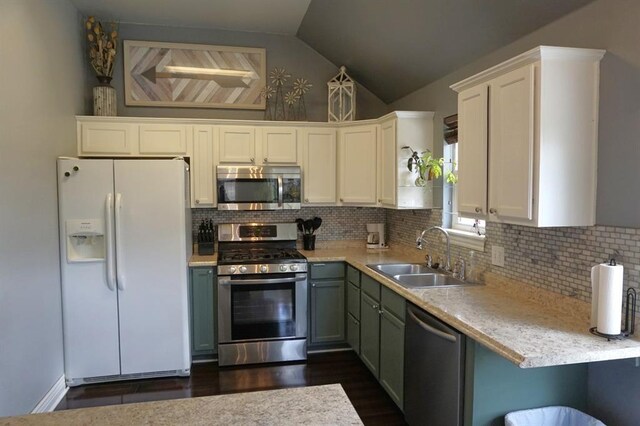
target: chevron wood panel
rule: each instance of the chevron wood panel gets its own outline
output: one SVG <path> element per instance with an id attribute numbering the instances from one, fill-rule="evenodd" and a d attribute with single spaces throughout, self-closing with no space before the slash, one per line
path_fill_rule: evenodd
<path id="1" fill-rule="evenodd" d="M 251 109 L 265 109 L 265 100 L 259 93 L 266 84 L 266 50 L 262 48 L 236 47 L 124 40 L 125 102 L 127 106 L 152 106 Z"/>

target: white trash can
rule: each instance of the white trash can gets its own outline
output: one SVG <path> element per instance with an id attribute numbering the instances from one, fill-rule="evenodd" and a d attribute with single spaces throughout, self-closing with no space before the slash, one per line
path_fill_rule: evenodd
<path id="1" fill-rule="evenodd" d="M 505 416 L 505 426 L 606 426 L 602 422 L 593 417 L 573 408 L 561 406 L 551 406 L 540 408 L 516 411 L 509 413 Z"/>

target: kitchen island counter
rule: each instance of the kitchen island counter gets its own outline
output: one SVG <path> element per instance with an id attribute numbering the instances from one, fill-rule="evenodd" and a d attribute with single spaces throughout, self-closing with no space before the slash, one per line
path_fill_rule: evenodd
<path id="1" fill-rule="evenodd" d="M 590 304 L 579 300 L 511 280 L 494 273 L 485 274 L 486 285 L 447 288 L 407 289 L 367 267 L 368 264 L 387 263 L 414 263 L 423 262 L 424 253 L 408 246 L 398 246 L 388 250 L 368 250 L 362 247 L 350 247 L 324 248 L 313 251 L 301 251 L 310 262 L 344 261 L 404 297 L 411 302 L 522 368 L 542 367 L 640 357 L 640 340 L 638 336 L 622 341 L 610 341 L 590 334 Z"/>
<path id="2" fill-rule="evenodd" d="M 201 425 L 260 424 L 277 424 L 281 425 L 306 424 L 362 425 L 361 421 L 340 384 L 243 393 L 150 402 L 78 409 L 6 418 L 0 418 L 0 425 L 14 426 L 23 425 L 90 425 L 171 425 L 178 424 Z"/>

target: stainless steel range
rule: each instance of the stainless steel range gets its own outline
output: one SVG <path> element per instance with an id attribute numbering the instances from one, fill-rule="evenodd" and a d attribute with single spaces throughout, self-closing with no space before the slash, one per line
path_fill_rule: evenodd
<path id="1" fill-rule="evenodd" d="M 306 359 L 307 321 L 307 259 L 296 250 L 297 228 L 296 223 L 250 223 L 246 224 L 218 224 L 218 337 L 219 366 L 300 360 Z"/>

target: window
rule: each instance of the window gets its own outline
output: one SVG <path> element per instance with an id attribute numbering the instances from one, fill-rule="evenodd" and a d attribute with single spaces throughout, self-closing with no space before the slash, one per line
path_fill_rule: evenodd
<path id="1" fill-rule="evenodd" d="M 452 244 L 474 249 L 480 251 L 484 251 L 484 238 L 486 223 L 484 220 L 477 220 L 473 218 L 458 216 L 456 202 L 456 185 L 447 183 L 445 181 L 443 185 L 444 194 L 443 222 L 443 226 L 449 230 Z M 445 166 L 443 172 L 446 173 L 448 167 L 455 165 L 453 170 L 457 175 L 457 159 L 458 143 L 449 145 L 445 144 L 444 149 Z"/>

